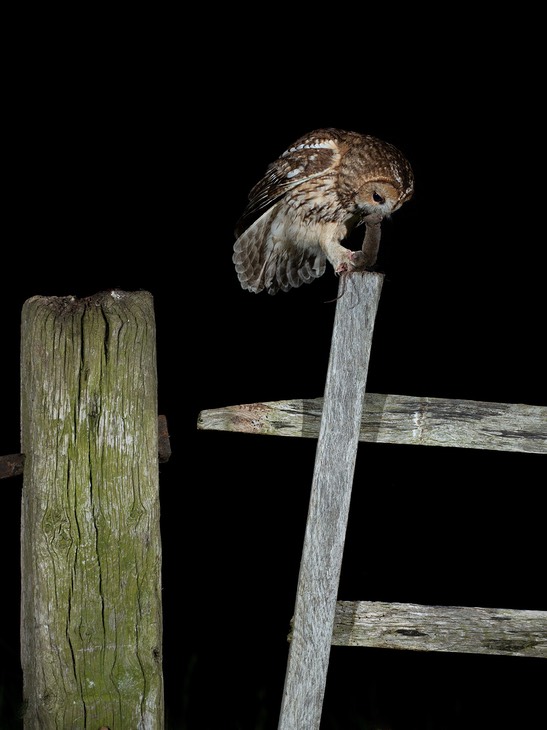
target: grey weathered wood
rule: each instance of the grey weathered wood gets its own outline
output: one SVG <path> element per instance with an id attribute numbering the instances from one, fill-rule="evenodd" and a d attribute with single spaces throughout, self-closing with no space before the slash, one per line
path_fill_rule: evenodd
<path id="1" fill-rule="evenodd" d="M 443 446 L 537 453 L 547 453 L 547 407 L 528 405 L 366 393 L 359 438 L 363 442 Z M 198 418 L 198 429 L 236 431 L 258 434 L 317 438 L 323 409 L 323 398 L 303 400 L 292 400 L 239 405 L 201 411 Z"/>
<path id="2" fill-rule="evenodd" d="M 159 508 L 157 384 L 153 302 L 150 293 L 113 291 L 78 300 L 73 297 L 33 297 L 25 302 L 22 313 L 21 388 L 22 450 L 25 454 L 21 535 L 22 559 L 21 659 L 23 671 L 24 729 L 57 730 L 68 728 L 129 728 L 155 730 L 163 727 L 163 709 L 160 516 Z"/>
<path id="3" fill-rule="evenodd" d="M 368 272 L 362 275 L 355 274 L 341 281 L 333 331 L 309 507 L 297 589 L 292 640 L 290 646 L 278 730 L 316 730 L 320 723 L 343 552 L 374 323 L 383 280 L 382 275 Z"/>
<path id="4" fill-rule="evenodd" d="M 407 650 L 468 653 L 547 658 L 547 612 L 541 611 L 467 607 L 428 606 L 415 604 L 357 601 L 337 601 L 332 640 L 332 645 L 370 647 Z"/>

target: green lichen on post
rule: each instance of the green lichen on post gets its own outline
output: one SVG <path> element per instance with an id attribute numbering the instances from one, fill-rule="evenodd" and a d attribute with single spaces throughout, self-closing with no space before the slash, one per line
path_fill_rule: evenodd
<path id="1" fill-rule="evenodd" d="M 112 291 L 79 300 L 72 297 L 34 297 L 25 302 L 22 313 L 21 382 L 22 445 L 25 461 L 22 507 L 22 657 L 26 730 L 105 727 L 114 730 L 163 728 L 162 630 L 157 411 L 157 382 L 153 301 L 150 293 Z"/>

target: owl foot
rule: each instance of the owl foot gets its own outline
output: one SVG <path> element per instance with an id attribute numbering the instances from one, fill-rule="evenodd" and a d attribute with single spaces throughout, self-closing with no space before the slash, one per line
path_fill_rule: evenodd
<path id="1" fill-rule="evenodd" d="M 354 271 L 363 271 L 366 267 L 366 257 L 362 251 L 351 251 L 347 250 L 347 255 L 344 255 L 345 260 L 341 261 L 335 268 L 335 273 L 339 275 L 344 273 L 345 274 L 351 273 Z"/>

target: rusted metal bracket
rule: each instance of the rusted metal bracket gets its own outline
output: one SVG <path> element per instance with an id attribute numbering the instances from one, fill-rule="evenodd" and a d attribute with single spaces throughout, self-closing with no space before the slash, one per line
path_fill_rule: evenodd
<path id="1" fill-rule="evenodd" d="M 13 455 L 0 456 L 0 479 L 8 478 L 13 476 L 17 476 L 23 472 L 24 462 L 24 454 L 11 454 Z"/>
<path id="2" fill-rule="evenodd" d="M 10 455 L 0 456 L 0 479 L 12 477 L 23 473 L 24 468 L 25 454 L 12 454 Z M 166 416 L 158 415 L 158 456 L 160 464 L 168 461 L 171 455 L 171 449 Z"/>
<path id="3" fill-rule="evenodd" d="M 168 430 L 167 420 L 165 416 L 159 414 L 158 419 L 158 455 L 160 464 L 168 461 L 171 455 L 171 451 L 170 440 Z"/>

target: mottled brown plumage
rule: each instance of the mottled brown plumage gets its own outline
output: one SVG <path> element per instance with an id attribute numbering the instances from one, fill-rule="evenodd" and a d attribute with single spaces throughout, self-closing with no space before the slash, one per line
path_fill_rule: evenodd
<path id="1" fill-rule="evenodd" d="M 319 129 L 299 139 L 267 168 L 265 175 L 251 190 L 247 207 L 237 225 L 233 259 L 239 280 L 243 288 L 255 292 L 265 289 L 271 294 L 308 283 L 324 273 L 327 259 L 338 274 L 366 268 L 374 264 L 379 241 L 381 221 L 412 197 L 413 191 L 413 173 L 408 161 L 393 145 L 371 136 L 337 129 Z M 354 227 L 366 224 L 365 240 L 362 251 L 351 251 L 340 244 Z"/>

